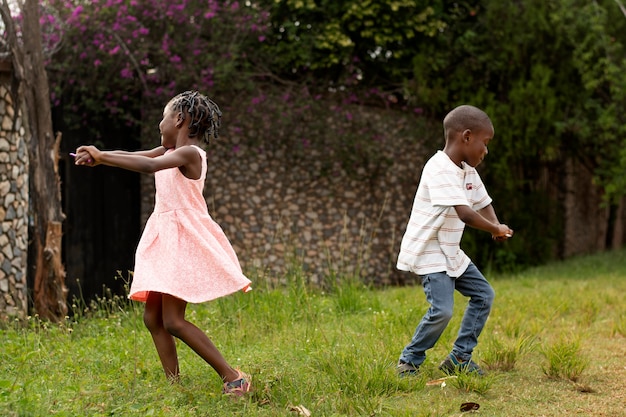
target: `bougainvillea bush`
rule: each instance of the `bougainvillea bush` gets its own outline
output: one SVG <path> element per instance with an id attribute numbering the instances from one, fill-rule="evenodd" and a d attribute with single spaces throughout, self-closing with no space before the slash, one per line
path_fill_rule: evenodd
<path id="1" fill-rule="evenodd" d="M 221 95 L 246 88 L 245 79 L 236 73 L 250 71 L 250 58 L 267 36 L 269 12 L 236 1 L 140 0 L 95 0 L 88 2 L 76 0 L 49 0 L 42 13 L 42 26 L 48 28 L 45 42 L 48 49 L 59 50 L 51 59 L 48 66 L 53 106 L 63 106 L 65 121 L 71 127 L 84 127 L 95 126 L 104 120 L 131 126 L 141 123 L 143 113 L 156 108 L 159 113 L 164 103 L 176 94 L 187 89 L 197 89 L 212 95 Z M 94 129 L 93 133 L 97 138 L 98 130 Z"/>
<path id="2" fill-rule="evenodd" d="M 373 80 L 363 80 L 364 60 L 356 57 L 358 43 L 354 43 L 339 57 L 333 55 L 322 61 L 324 46 L 338 34 L 320 20 L 320 8 L 311 3 L 260 1 L 262 2 L 163 0 L 49 0 L 42 8 L 41 20 L 46 51 L 51 51 L 48 67 L 53 107 L 63 114 L 62 119 L 67 129 L 88 132 L 92 141 L 97 142 L 103 134 L 103 124 L 109 132 L 137 128 L 144 144 L 154 144 L 155 128 L 164 104 L 174 95 L 188 89 L 197 89 L 213 97 L 224 112 L 224 133 L 257 149 L 270 150 L 283 147 L 297 157 L 325 154 L 325 166 L 339 165 L 348 170 L 377 174 L 387 163 L 378 150 L 389 134 L 383 126 L 376 126 L 353 110 L 354 106 L 364 104 L 410 110 L 406 116 L 411 117 L 421 109 L 410 109 L 407 103 L 398 103 L 397 96 L 371 85 Z M 310 27 L 300 43 L 294 36 L 284 37 L 289 21 L 283 10 L 287 6 L 292 7 L 295 18 L 316 18 L 320 26 Z M 317 65 L 308 65 L 303 57 L 311 55 L 312 51 L 318 52 Z M 309 77 L 325 69 L 335 76 Z M 389 13 L 402 14 L 402 10 L 384 7 Z M 338 20 L 346 17 L 336 12 L 331 19 Z M 299 60 L 284 60 L 288 56 L 301 56 Z M 347 64 L 337 73 L 337 63 Z M 377 11 L 383 2 L 376 2 Z"/>

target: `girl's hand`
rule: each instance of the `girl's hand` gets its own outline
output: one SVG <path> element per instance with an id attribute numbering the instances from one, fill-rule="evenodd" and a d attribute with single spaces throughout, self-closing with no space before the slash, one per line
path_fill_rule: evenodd
<path id="1" fill-rule="evenodd" d="M 100 160 L 102 152 L 93 146 L 81 146 L 76 150 L 75 159 L 75 164 L 80 165 L 95 166 L 100 164 Z"/>

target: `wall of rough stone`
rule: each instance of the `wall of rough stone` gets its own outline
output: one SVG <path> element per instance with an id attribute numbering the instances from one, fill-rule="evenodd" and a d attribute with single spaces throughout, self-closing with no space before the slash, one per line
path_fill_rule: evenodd
<path id="1" fill-rule="evenodd" d="M 10 74 L 6 72 L 0 72 L 0 224 L 2 229 L 0 236 L 0 320 L 5 320 L 10 317 L 24 317 L 28 311 L 26 278 L 28 245 L 28 170 L 29 162 L 26 141 L 26 125 L 19 106 L 14 103 L 8 89 L 10 85 Z"/>
<path id="2" fill-rule="evenodd" d="M 391 163 L 371 180 L 366 172 L 350 173 L 338 166 L 332 171 L 322 167 L 325 155 L 313 149 L 305 159 L 291 160 L 287 148 L 261 152 L 253 147 L 238 143 L 235 135 L 226 134 L 208 148 L 208 171 L 205 194 L 211 215 L 220 224 L 231 241 L 245 270 L 255 277 L 275 283 L 282 282 L 295 271 L 301 271 L 303 280 L 323 285 L 335 277 L 353 276 L 378 284 L 405 284 L 416 280 L 413 275 L 396 271 L 395 263 L 424 162 L 444 144 L 437 125 L 436 132 L 404 129 L 409 135 L 394 137 L 393 142 L 380 146 L 381 155 Z M 566 169 L 566 177 L 558 180 L 561 185 L 554 190 L 564 216 L 562 244 L 554 255 L 566 257 L 606 250 L 608 211 L 602 207 L 602 196 L 590 175 Z M 153 177 L 142 176 L 142 225 L 153 208 L 154 194 Z M 406 123 L 402 116 L 394 118 L 393 114 L 361 108 L 353 112 L 366 112 L 373 125 L 389 124 Z M 612 246 L 617 248 L 624 245 L 625 210 L 621 208 L 614 226 Z M 498 213 L 505 219 L 508 213 Z"/>
<path id="3" fill-rule="evenodd" d="M 396 270 L 395 261 L 425 158 L 443 146 L 443 138 L 437 137 L 424 149 L 416 144 L 418 137 L 423 137 L 423 132 L 412 132 L 411 137 L 396 137 L 391 143 L 381 146 L 381 153 L 391 163 L 382 174 L 372 180 L 363 180 L 370 175 L 362 171 L 349 173 L 337 166 L 332 170 L 322 169 L 323 154 L 313 149 L 301 160 L 290 160 L 285 149 L 260 152 L 256 149 L 236 142 L 227 133 L 208 149 L 208 170 L 205 193 L 210 213 L 221 226 L 232 243 L 244 270 L 273 283 L 281 282 L 295 270 L 302 269 L 304 280 L 321 285 L 334 276 L 357 276 L 366 281 L 381 284 L 403 283 L 415 278 Z M 142 225 L 153 207 L 153 177 L 142 176 Z M 407 123 L 406 116 L 396 119 L 378 110 L 367 115 L 374 125 Z M 366 108 L 354 112 L 369 112 Z"/>
<path id="4" fill-rule="evenodd" d="M 358 276 L 367 282 L 382 284 L 402 284 L 416 280 L 412 275 L 396 271 L 395 262 L 424 162 L 435 152 L 443 147 L 443 138 L 435 133 L 439 129 L 422 130 L 417 124 L 410 126 L 411 117 L 395 116 L 390 112 L 361 108 L 354 110 L 354 117 L 366 117 L 376 126 L 382 126 L 392 140 L 380 146 L 380 155 L 392 163 L 378 175 L 372 176 L 365 172 L 349 173 L 339 167 L 323 173 L 321 166 L 326 154 L 311 150 L 305 160 L 292 160 L 287 149 L 260 152 L 253 147 L 238 142 L 236 135 L 226 131 L 217 144 L 209 147 L 208 157 L 209 169 L 205 191 L 210 213 L 222 227 L 233 244 L 245 271 L 273 282 L 283 282 L 292 272 L 301 270 L 303 279 L 317 284 L 334 277 Z M 564 178 L 547 175 L 542 184 L 537 185 L 555 193 L 564 216 L 562 242 L 553 255 L 567 257 L 605 250 L 609 223 L 608 212 L 602 205 L 602 195 L 589 173 L 574 169 L 569 161 L 564 161 Z M 621 204 L 613 226 L 611 248 L 623 247 L 625 240 L 626 204 Z M 153 177 L 142 176 L 142 225 L 153 208 L 154 194 Z M 498 185 L 486 184 L 490 189 Z M 506 218 L 506 213 L 500 212 L 501 217 Z"/>

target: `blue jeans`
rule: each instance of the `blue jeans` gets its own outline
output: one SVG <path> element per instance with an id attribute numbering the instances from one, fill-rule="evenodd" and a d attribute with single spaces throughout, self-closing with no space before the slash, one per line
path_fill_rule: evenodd
<path id="1" fill-rule="evenodd" d="M 447 326 L 453 314 L 454 296 L 455 289 L 465 296 L 470 298 L 464 314 L 458 335 L 453 347 L 452 352 L 459 360 L 463 361 L 471 359 L 472 352 L 477 344 L 477 340 L 488 318 L 495 295 L 494 290 L 482 274 L 471 262 L 466 271 L 456 279 L 449 276 L 444 272 L 433 273 L 421 276 L 425 295 L 430 307 L 420 322 L 411 341 L 404 349 L 400 357 L 400 361 L 417 366 L 424 362 L 426 356 L 425 352 L 434 346 Z"/>

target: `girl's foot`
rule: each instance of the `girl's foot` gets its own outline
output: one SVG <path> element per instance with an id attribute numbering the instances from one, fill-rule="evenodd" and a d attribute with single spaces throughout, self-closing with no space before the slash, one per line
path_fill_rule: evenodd
<path id="1" fill-rule="evenodd" d="M 251 390 L 251 377 L 244 373 L 239 370 L 236 370 L 238 374 L 238 378 L 233 381 L 224 383 L 223 390 L 222 389 L 223 394 L 237 396 L 242 396 L 247 393 Z"/>

